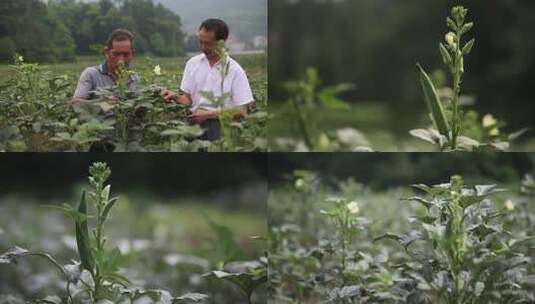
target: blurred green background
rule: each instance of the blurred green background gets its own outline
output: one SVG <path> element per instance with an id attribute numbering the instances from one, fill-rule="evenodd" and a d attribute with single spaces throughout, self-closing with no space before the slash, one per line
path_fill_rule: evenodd
<path id="1" fill-rule="evenodd" d="M 0 162 L 3 173 L 0 177 L 0 187 L 3 195 L 15 193 L 40 198 L 67 198 L 72 194 L 71 189 L 81 183 L 87 183 L 88 166 L 96 161 L 104 161 L 112 168 L 112 175 L 110 181 L 116 191 L 134 193 L 149 193 L 154 196 L 164 199 L 185 196 L 193 196 L 210 197 L 222 192 L 238 192 L 252 184 L 263 184 L 267 174 L 266 161 L 266 156 L 262 154 L 220 154 L 214 155 L 185 153 L 180 155 L 169 153 L 140 153 L 127 153 L 119 155 L 62 153 L 32 153 L 28 154 L 6 154 L 0 155 Z"/>
<path id="2" fill-rule="evenodd" d="M 120 198 L 111 211 L 110 219 L 106 223 L 107 247 L 120 249 L 123 264 L 122 271 L 136 287 L 166 289 L 176 296 L 188 292 L 200 292 L 210 295 L 210 303 L 246 303 L 240 290 L 230 284 L 201 276 L 229 262 L 240 261 L 254 261 L 263 256 L 266 249 L 264 240 L 257 238 L 266 236 L 267 167 L 265 154 L 255 154 L 143 153 L 105 154 L 47 153 L 25 154 L 0 154 L 0 165 L 3 174 L 0 178 L 0 255 L 14 246 L 50 253 L 62 264 L 77 258 L 74 222 L 60 211 L 49 207 L 66 203 L 76 207 L 83 189 L 90 189 L 88 182 L 88 168 L 95 161 L 105 161 L 111 169 L 111 195 Z M 23 303 L 8 300 L 13 296 L 19 299 L 30 300 L 61 293 L 64 285 L 53 267 L 38 259 L 21 259 L 19 265 L 0 264 L 0 303 Z M 255 293 L 253 303 L 265 303 L 266 290 L 261 288 Z"/>
<path id="3" fill-rule="evenodd" d="M 292 176 L 294 170 L 308 170 L 318 173 L 318 179 L 328 183 L 353 177 L 357 182 L 365 184 L 374 190 L 381 191 L 397 187 L 403 187 L 413 184 L 423 183 L 428 184 L 437 184 L 447 182 L 451 175 L 460 174 L 469 182 L 482 183 L 518 184 L 526 174 L 535 172 L 535 153 L 473 153 L 305 153 L 283 153 L 269 154 L 269 185 L 270 191 L 285 183 Z"/>
<path id="4" fill-rule="evenodd" d="M 320 127 L 331 128 L 350 126 L 363 131 L 372 143 L 382 151 L 387 150 L 402 149 L 400 141 L 409 140 L 408 130 L 429 123 L 414 64 L 419 61 L 429 71 L 444 68 L 437 45 L 443 39 L 447 31 L 445 19 L 453 5 L 462 4 L 469 9 L 468 20 L 476 22 L 472 33 L 477 43 L 465 63 L 467 72 L 464 76 L 463 93 L 476 97 L 475 109 L 481 114 L 491 113 L 496 117 L 507 122 L 505 130 L 510 132 L 525 127 L 535 128 L 535 104 L 532 97 L 533 77 L 535 70 L 535 41 L 530 38 L 532 29 L 535 25 L 535 2 L 520 0 L 475 0 L 459 1 L 437 0 L 393 0 L 311 1 L 269 0 L 269 68 L 271 109 L 276 116 L 270 126 L 271 136 L 291 136 L 291 121 L 296 119 L 288 116 L 288 110 L 282 104 L 288 97 L 283 87 L 283 82 L 301 78 L 306 68 L 312 66 L 317 68 L 323 85 L 331 85 L 341 83 L 352 83 L 357 87 L 341 97 L 352 104 L 352 111 L 325 112 L 320 119 Z M 523 138 L 534 138 L 532 132 Z"/>

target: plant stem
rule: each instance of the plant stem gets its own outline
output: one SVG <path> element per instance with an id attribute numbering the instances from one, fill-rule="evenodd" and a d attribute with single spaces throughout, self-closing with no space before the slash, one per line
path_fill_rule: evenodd
<path id="1" fill-rule="evenodd" d="M 306 120 L 304 116 L 303 110 L 299 104 L 298 100 L 292 99 L 292 104 L 293 104 L 298 117 L 298 122 L 306 144 L 310 149 L 314 149 L 314 144 L 312 140 L 312 138 L 307 127 Z"/>
<path id="2" fill-rule="evenodd" d="M 454 63 L 453 80 L 453 86 L 454 94 L 452 104 L 453 108 L 452 121 L 452 137 L 451 146 L 452 150 L 457 150 L 457 140 L 461 126 L 460 125 L 459 112 L 460 88 L 462 72 L 462 63 L 463 57 L 461 49 L 461 31 L 457 29 L 456 36 L 455 59 Z"/>

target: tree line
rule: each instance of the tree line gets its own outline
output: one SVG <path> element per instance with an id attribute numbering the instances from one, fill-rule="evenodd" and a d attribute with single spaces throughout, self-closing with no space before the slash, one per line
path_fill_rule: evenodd
<path id="1" fill-rule="evenodd" d="M 1 0 L 0 5 L 0 61 L 7 62 L 11 61 L 14 54 L 19 52 L 27 61 L 50 62 L 72 60 L 78 55 L 90 55 L 100 53 L 105 45 L 108 34 L 115 28 L 126 28 L 134 33 L 136 53 L 150 53 L 156 56 L 181 56 L 184 52 L 184 34 L 181 29 L 181 18 L 161 4 L 156 4 L 151 0 L 101 0 L 89 3 L 73 0 L 49 0 L 45 2 L 38 0 Z"/>

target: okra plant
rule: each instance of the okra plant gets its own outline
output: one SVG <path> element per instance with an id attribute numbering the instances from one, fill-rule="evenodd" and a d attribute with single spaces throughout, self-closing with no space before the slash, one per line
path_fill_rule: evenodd
<path id="1" fill-rule="evenodd" d="M 292 112 L 292 117 L 295 121 L 301 138 L 303 143 L 290 141 L 289 143 L 282 138 L 279 145 L 285 150 L 312 151 L 371 151 L 370 144 L 361 132 L 352 128 L 344 128 L 336 130 L 320 130 L 319 126 L 321 113 L 324 110 L 347 110 L 351 107 L 338 96 L 354 88 L 352 84 L 344 83 L 319 89 L 321 82 L 316 68 L 307 68 L 302 79 L 295 81 L 289 81 L 284 84 L 285 89 L 289 94 L 288 104 L 291 108 Z"/>
<path id="2" fill-rule="evenodd" d="M 111 185 L 106 183 L 111 174 L 110 168 L 104 163 L 96 162 L 89 169 L 89 183 L 91 187 L 86 196 L 86 191 L 83 191 L 77 207 L 66 204 L 58 208 L 74 220 L 74 227 L 79 261 L 75 261 L 71 264 L 61 265 L 50 254 L 39 252 L 33 252 L 19 247 L 15 247 L 0 256 L 0 263 L 16 263 L 19 258 L 35 256 L 44 258 L 53 264 L 63 276 L 66 282 L 65 295 L 61 296 L 50 296 L 34 303 L 65 303 L 69 304 L 78 303 L 134 303 L 138 299 L 145 298 L 144 303 L 202 303 L 209 297 L 203 294 L 193 293 L 173 298 L 167 290 L 144 290 L 137 288 L 132 288 L 129 279 L 122 275 L 120 267 L 124 265 L 121 253 L 117 247 L 110 249 L 105 232 L 105 224 L 114 205 L 118 202 L 118 197 L 111 197 Z M 90 229 L 90 219 L 94 228 Z"/>
<path id="3" fill-rule="evenodd" d="M 408 199 L 422 205 L 426 210 L 425 214 L 413 218 L 414 230 L 407 234 L 386 233 L 374 240 L 391 239 L 399 243 L 407 254 L 407 261 L 395 265 L 409 281 L 399 282 L 408 287 L 408 297 L 419 303 L 444 303 L 451 304 L 474 303 L 521 303 L 529 298 L 528 288 L 529 282 L 528 270 L 533 263 L 532 258 L 527 253 L 528 248 L 533 245 L 533 239 L 529 237 L 514 238 L 511 233 L 504 228 L 500 220 L 506 214 L 494 208 L 489 196 L 502 190 L 493 185 L 477 185 L 469 188 L 460 176 L 452 176 L 449 183 L 430 186 L 422 184 L 413 186 L 428 196 L 415 196 Z"/>
<path id="4" fill-rule="evenodd" d="M 429 114 L 435 128 L 410 130 L 411 135 L 436 145 L 443 151 L 468 150 L 482 150 L 486 149 L 497 150 L 508 150 L 509 142 L 521 136 L 527 129 L 520 130 L 507 136 L 499 134 L 497 122 L 492 123 L 488 117 L 482 121 L 483 125 L 481 129 L 489 128 L 489 137 L 471 138 L 463 134 L 471 122 L 462 109 L 463 105 L 461 91 L 465 70 L 465 56 L 470 54 L 475 44 L 475 38 L 465 42 L 465 36 L 474 28 L 474 23 L 465 21 L 469 10 L 461 6 L 454 6 L 451 11 L 451 16 L 447 17 L 446 22 L 449 31 L 445 36 L 445 43 L 439 43 L 439 48 L 443 62 L 451 75 L 452 83 L 451 94 L 442 97 L 432 78 L 418 62 L 417 67 L 419 73 L 420 83 Z M 488 142 L 479 142 L 482 140 L 488 140 Z M 474 116 L 472 111 L 470 116 Z"/>
<path id="5" fill-rule="evenodd" d="M 348 202 L 346 199 L 334 197 L 336 198 L 329 198 L 328 203 L 332 205 L 326 210 L 321 210 L 321 213 L 327 216 L 330 221 L 334 223 L 336 230 L 336 243 L 334 248 L 339 248 L 337 251 L 339 252 L 341 263 L 341 275 L 344 286 L 346 283 L 346 273 L 349 256 L 355 254 L 350 251 L 350 246 L 353 242 L 358 231 L 363 229 L 363 224 L 367 223 L 366 219 L 357 217 L 359 210 L 359 203 L 355 201 Z"/>
<path id="6" fill-rule="evenodd" d="M 14 64 L 9 66 L 13 73 L 13 77 L 0 86 L 0 105 L 3 109 L 0 113 L 0 129 L 15 127 L 26 149 L 37 151 L 40 149 L 39 135 L 51 135 L 62 130 L 64 126 L 56 121 L 66 119 L 69 115 L 68 107 L 65 101 L 68 95 L 70 82 L 67 76 L 55 76 L 41 68 L 38 64 L 25 62 L 24 57 L 15 53 Z"/>

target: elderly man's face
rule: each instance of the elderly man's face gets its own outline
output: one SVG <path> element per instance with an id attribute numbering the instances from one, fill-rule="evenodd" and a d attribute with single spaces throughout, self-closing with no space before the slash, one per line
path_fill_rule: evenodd
<path id="1" fill-rule="evenodd" d="M 106 56 L 108 64 L 108 67 L 112 73 L 115 71 L 119 63 L 119 62 L 123 62 L 127 66 L 129 66 L 131 61 L 133 58 L 133 51 L 131 41 L 127 40 L 122 41 L 112 41 L 112 49 L 106 49 Z"/>
<path id="2" fill-rule="evenodd" d="M 215 33 L 210 31 L 206 31 L 206 29 L 202 28 L 198 31 L 197 38 L 198 36 L 199 47 L 202 52 L 208 57 L 212 58 L 217 56 L 216 50 L 217 48 L 217 41 L 215 37 Z"/>

